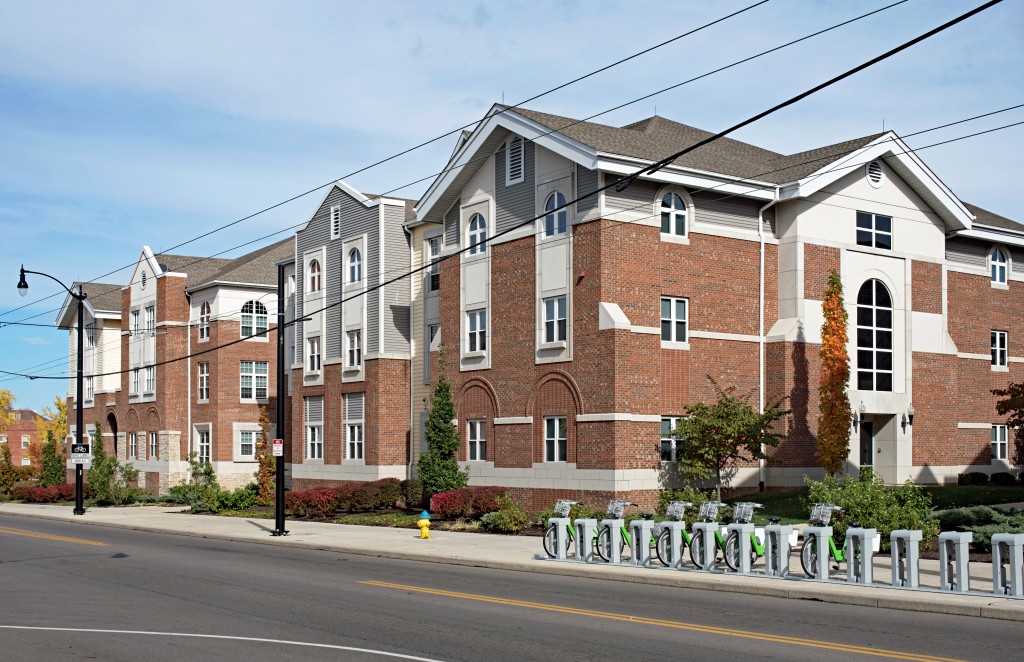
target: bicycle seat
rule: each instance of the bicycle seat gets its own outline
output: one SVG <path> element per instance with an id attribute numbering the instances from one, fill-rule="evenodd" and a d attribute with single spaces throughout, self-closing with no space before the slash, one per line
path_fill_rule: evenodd
<path id="1" fill-rule="evenodd" d="M 645 520 L 650 520 L 653 518 L 653 514 L 645 513 L 640 513 L 640 517 Z"/>
<path id="2" fill-rule="evenodd" d="M 861 522 L 851 521 L 849 524 L 849 528 L 861 528 Z"/>
<path id="3" fill-rule="evenodd" d="M 768 516 L 767 519 L 769 523 L 774 525 L 779 523 L 782 517 L 778 516 Z"/>

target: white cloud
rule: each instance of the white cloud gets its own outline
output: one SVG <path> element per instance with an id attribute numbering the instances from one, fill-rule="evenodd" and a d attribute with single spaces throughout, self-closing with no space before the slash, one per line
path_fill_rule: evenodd
<path id="1" fill-rule="evenodd" d="M 52 342 L 41 337 L 35 336 L 31 336 L 29 337 L 23 338 L 22 342 L 28 345 L 35 346 L 43 346 L 52 345 Z"/>

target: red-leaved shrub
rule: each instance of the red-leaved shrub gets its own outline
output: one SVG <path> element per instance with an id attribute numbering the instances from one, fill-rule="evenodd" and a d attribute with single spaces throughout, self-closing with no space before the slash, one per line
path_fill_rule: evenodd
<path id="1" fill-rule="evenodd" d="M 316 488 L 308 490 L 295 492 L 286 492 L 285 497 L 285 508 L 298 517 L 329 517 L 335 510 L 334 490 L 330 488 Z"/>
<path id="2" fill-rule="evenodd" d="M 31 486 L 23 486 L 16 488 L 14 494 L 15 498 L 23 500 L 30 503 L 54 503 L 64 501 L 71 501 L 74 497 L 74 485 L 68 484 L 45 487 Z"/>
<path id="3" fill-rule="evenodd" d="M 431 512 L 442 519 L 452 519 L 460 517 L 478 517 L 484 514 L 498 509 L 498 500 L 504 492 L 502 487 L 468 487 L 447 491 L 433 496 L 431 503 Z"/>

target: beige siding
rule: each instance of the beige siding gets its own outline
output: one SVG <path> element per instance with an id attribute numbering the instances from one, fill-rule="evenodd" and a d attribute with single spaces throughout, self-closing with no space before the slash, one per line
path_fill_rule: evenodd
<path id="1" fill-rule="evenodd" d="M 424 308 L 425 296 L 425 276 L 421 273 L 411 278 L 411 290 L 413 329 L 412 338 L 412 366 L 411 377 L 413 393 L 413 408 L 411 436 L 413 453 L 413 468 L 420 455 L 420 440 L 423 434 L 421 423 L 421 414 L 425 411 L 424 400 L 430 390 L 430 386 L 423 383 L 424 363 L 429 352 L 425 342 L 425 312 Z M 424 235 L 427 230 L 436 229 L 436 225 L 426 224 L 412 228 L 412 270 L 417 269 L 425 263 Z"/>

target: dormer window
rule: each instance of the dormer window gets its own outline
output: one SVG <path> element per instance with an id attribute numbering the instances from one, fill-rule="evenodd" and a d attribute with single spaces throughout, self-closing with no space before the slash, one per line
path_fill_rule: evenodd
<path id="1" fill-rule="evenodd" d="M 255 336 L 265 336 L 268 328 L 268 318 L 266 306 L 258 301 L 253 300 L 245 303 L 242 308 L 241 321 L 241 335 L 243 338 Z"/>
<path id="2" fill-rule="evenodd" d="M 856 245 L 888 250 L 892 250 L 892 217 L 865 212 L 856 211 Z"/>
<path id="3" fill-rule="evenodd" d="M 524 139 L 518 136 L 513 136 L 506 144 L 506 186 L 517 184 L 524 181 Z"/>
<path id="4" fill-rule="evenodd" d="M 679 194 L 672 192 L 668 192 L 663 197 L 661 203 L 661 233 L 683 237 L 687 236 L 687 205 Z"/>
<path id="5" fill-rule="evenodd" d="M 486 253 L 487 247 L 486 241 L 487 237 L 487 225 L 483 216 L 479 213 L 473 215 L 469 224 L 469 235 L 468 239 L 469 247 L 469 255 Z"/>
<path id="6" fill-rule="evenodd" d="M 549 196 L 545 205 L 546 216 L 545 217 L 545 223 L 544 236 L 549 237 L 566 234 L 567 211 L 565 207 L 566 201 L 564 195 L 559 192 L 555 192 Z"/>
<path id="7" fill-rule="evenodd" d="M 362 271 L 361 254 L 358 248 L 355 248 L 350 251 L 348 261 L 348 283 L 359 283 L 362 279 Z"/>
<path id="8" fill-rule="evenodd" d="M 1005 253 L 1000 248 L 993 248 L 990 254 L 991 283 L 994 285 L 998 284 L 1004 286 L 1007 282 L 1007 278 L 1008 262 Z"/>
<path id="9" fill-rule="evenodd" d="M 316 292 L 321 290 L 322 286 L 322 277 L 320 261 L 315 259 L 310 261 L 309 266 L 309 292 Z"/>

